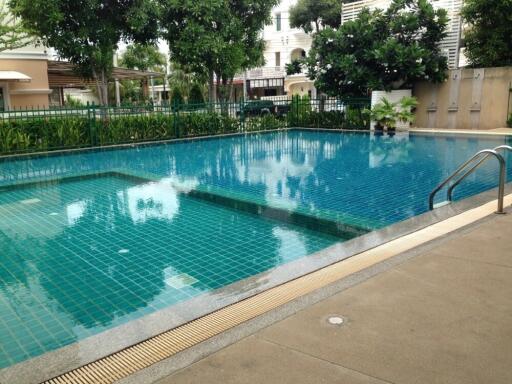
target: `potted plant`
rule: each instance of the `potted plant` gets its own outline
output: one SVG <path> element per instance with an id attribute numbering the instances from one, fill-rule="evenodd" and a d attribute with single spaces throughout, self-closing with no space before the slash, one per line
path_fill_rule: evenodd
<path id="1" fill-rule="evenodd" d="M 383 97 L 380 102 L 374 105 L 370 110 L 366 110 L 366 112 L 370 117 L 371 120 L 375 122 L 374 127 L 376 131 L 381 131 L 385 128 L 389 132 L 393 132 L 396 130 L 397 122 L 408 123 L 410 124 L 414 119 L 413 109 L 417 106 L 417 99 L 413 97 L 404 97 L 399 101 L 394 103 Z"/>

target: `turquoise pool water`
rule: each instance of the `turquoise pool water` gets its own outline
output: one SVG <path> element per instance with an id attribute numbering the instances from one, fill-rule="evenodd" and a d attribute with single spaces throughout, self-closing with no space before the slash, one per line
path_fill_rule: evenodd
<path id="1" fill-rule="evenodd" d="M 308 255 L 351 237 L 353 233 L 325 231 L 326 223 L 342 223 L 361 231 L 380 228 L 427 211 L 427 195 L 449 172 L 479 149 L 511 143 L 510 139 L 499 137 L 488 138 L 409 135 L 378 137 L 363 133 L 344 134 L 327 132 L 291 131 L 272 133 L 32 158 L 0 162 L 0 369 L 74 342 L 151 313 Z M 455 198 L 460 199 L 494 187 L 497 173 L 493 160 L 458 188 Z M 265 218 L 268 207 L 276 210 Z"/>

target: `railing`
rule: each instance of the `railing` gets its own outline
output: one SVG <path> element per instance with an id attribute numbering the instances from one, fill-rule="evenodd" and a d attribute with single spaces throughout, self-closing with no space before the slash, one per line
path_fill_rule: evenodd
<path id="1" fill-rule="evenodd" d="M 19 109 L 0 112 L 0 155 L 19 153 L 37 152 L 84 147 L 90 147 L 149 141 L 156 141 L 198 136 L 249 132 L 297 127 L 314 128 L 345 129 L 369 129 L 369 122 L 364 112 L 370 105 L 370 99 L 314 99 L 294 97 L 286 100 L 264 100 L 243 102 L 159 105 L 128 105 L 119 107 L 91 105 L 50 109 Z"/>
<path id="2" fill-rule="evenodd" d="M 453 189 L 457 186 L 468 176 L 474 172 L 478 167 L 491 157 L 495 157 L 499 163 L 498 201 L 498 207 L 496 213 L 501 214 L 505 213 L 504 210 L 504 194 L 506 179 L 506 163 L 504 157 L 496 151 L 501 150 L 508 150 L 512 151 L 512 147 L 506 145 L 502 145 L 493 149 L 485 149 L 478 152 L 468 160 L 460 166 L 431 192 L 429 196 L 429 209 L 434 210 L 434 201 L 436 194 L 453 180 L 457 178 L 453 184 L 448 189 L 447 193 L 448 201 L 451 202 L 453 198 Z"/>

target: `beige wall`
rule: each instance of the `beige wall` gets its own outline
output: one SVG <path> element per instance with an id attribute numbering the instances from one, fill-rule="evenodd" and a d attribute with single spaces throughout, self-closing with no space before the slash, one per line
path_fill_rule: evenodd
<path id="1" fill-rule="evenodd" d="M 417 97 L 419 102 L 416 114 L 415 126 L 429 128 L 464 129 L 490 129 L 506 127 L 507 114 L 512 112 L 510 89 L 512 85 L 512 67 L 465 69 L 451 70 L 447 81 L 441 84 L 432 84 L 423 82 L 415 84 L 412 94 Z"/>
<path id="2" fill-rule="evenodd" d="M 29 76 L 32 80 L 28 82 L 9 81 L 7 82 L 0 80 L 0 85 L 7 85 L 6 89 L 8 90 L 10 108 L 18 108 L 33 107 L 46 108 L 50 105 L 48 97 L 49 91 L 47 60 L 21 59 L 8 59 L 0 58 L 0 70 L 9 71 L 17 71 Z"/>

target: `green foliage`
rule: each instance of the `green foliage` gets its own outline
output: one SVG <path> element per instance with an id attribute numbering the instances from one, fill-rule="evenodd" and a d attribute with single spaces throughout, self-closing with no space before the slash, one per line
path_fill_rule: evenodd
<path id="1" fill-rule="evenodd" d="M 7 50 L 11 50 L 24 47 L 34 42 L 34 37 L 29 32 L 12 14 L 7 1 L 5 0 L 0 0 L 0 52 Z"/>
<path id="2" fill-rule="evenodd" d="M 300 59 L 296 59 L 291 62 L 292 63 L 287 63 L 285 66 L 286 73 L 288 76 L 301 73 L 303 64 L 304 64 L 304 61 Z"/>
<path id="3" fill-rule="evenodd" d="M 272 7 L 278 4 L 279 0 L 214 0 L 208 1 L 186 0 L 179 1 L 173 0 L 162 0 L 160 10 L 163 29 L 163 37 L 168 42 L 171 56 L 175 62 L 187 67 L 192 72 L 208 78 L 210 82 L 210 97 L 215 99 L 212 83 L 215 76 L 220 81 L 221 87 L 224 91 L 221 95 L 223 100 L 229 96 L 233 78 L 235 74 L 247 69 L 263 64 L 264 42 L 259 34 L 266 23 L 270 22 L 270 14 Z"/>
<path id="4" fill-rule="evenodd" d="M 507 123 L 507 127 L 512 128 L 512 113 L 511 113 L 508 118 Z"/>
<path id="5" fill-rule="evenodd" d="M 201 86 L 199 84 L 195 83 L 194 83 L 191 88 L 189 94 L 188 103 L 191 104 L 203 104 L 204 102 L 203 90 Z"/>
<path id="6" fill-rule="evenodd" d="M 65 99 L 65 105 L 68 107 L 83 107 L 84 105 L 79 99 L 75 98 L 68 94 Z"/>
<path id="7" fill-rule="evenodd" d="M 106 119 L 96 121 L 95 129 L 98 134 L 98 142 L 100 145 L 157 140 L 175 138 L 174 119 L 172 115 L 160 113 L 143 114 L 132 116 L 111 116 Z"/>
<path id="8" fill-rule="evenodd" d="M 290 27 L 302 29 L 307 33 L 317 32 L 322 28 L 327 26 L 335 28 L 339 27 L 341 20 L 341 2 L 338 0 L 298 0 L 296 4 L 289 8 Z"/>
<path id="9" fill-rule="evenodd" d="M 392 103 L 386 98 L 382 98 L 380 102 L 373 106 L 372 110 L 366 110 L 370 118 L 378 124 L 376 125 L 385 128 L 392 129 L 396 128 L 397 122 L 410 123 L 415 120 L 413 110 L 417 105 L 417 99 L 413 97 L 404 97 L 398 102 Z"/>
<path id="10" fill-rule="evenodd" d="M 107 82 L 112 70 L 113 60 L 113 55 L 121 40 L 127 41 L 144 42 L 156 41 L 157 35 L 157 18 L 155 0 L 133 0 L 105 2 L 101 1 L 35 0 L 10 0 L 14 14 L 21 17 L 23 27 L 39 37 L 44 45 L 53 48 L 60 57 L 68 60 L 75 65 L 77 73 L 86 78 L 96 79 L 98 84 L 98 94 L 103 105 L 108 101 Z"/>
<path id="11" fill-rule="evenodd" d="M 205 113 L 185 113 L 179 114 L 177 125 L 179 128 L 179 137 L 208 135 L 212 134 L 233 133 L 238 131 L 240 127 L 239 120 L 226 115 L 212 112 Z"/>
<path id="12" fill-rule="evenodd" d="M 249 118 L 245 120 L 245 130 L 250 132 L 253 131 L 258 131 L 287 128 L 287 122 L 285 118 L 276 116 L 272 114 L 264 114 L 259 116 Z"/>
<path id="13" fill-rule="evenodd" d="M 318 107 L 313 107 L 309 97 L 295 96 L 291 105 L 279 104 L 280 110 L 261 114 L 241 114 L 235 117 L 235 103 L 226 103 L 226 111 L 217 111 L 213 106 L 206 104 L 201 108 L 191 108 L 187 105 L 181 105 L 176 108 L 160 108 L 152 106 L 96 107 L 92 106 L 63 110 L 21 112 L 15 116 L 0 118 L 0 155 L 21 152 L 49 151 L 67 148 L 86 147 L 159 140 L 217 134 L 255 131 L 293 127 L 305 127 L 367 129 L 367 123 L 361 111 L 367 102 L 343 102 L 338 110 L 332 111 L 320 112 Z"/>
<path id="14" fill-rule="evenodd" d="M 30 150 L 35 151 L 42 151 L 57 148 L 84 146 L 91 145 L 87 119 L 80 117 L 63 117 L 58 119 L 43 117 L 34 117 L 32 118 L 0 121 L 0 153 L 19 152 Z"/>
<path id="15" fill-rule="evenodd" d="M 508 0 L 466 0 L 461 12 L 463 19 L 468 26 L 465 32 L 465 41 L 466 49 L 465 53 L 471 65 L 477 67 L 490 67 L 507 66 L 512 65 L 512 1 Z"/>
<path id="16" fill-rule="evenodd" d="M 135 43 L 127 46 L 126 50 L 122 55 L 118 64 L 122 67 L 144 71 L 152 70 L 150 71 L 165 73 L 165 69 L 167 62 L 165 55 L 158 50 L 158 46 L 154 44 L 141 44 Z"/>
<path id="17" fill-rule="evenodd" d="M 179 105 L 183 104 L 183 96 L 179 87 L 175 87 L 172 89 L 171 96 L 171 103 L 174 105 Z"/>
<path id="18" fill-rule="evenodd" d="M 308 74 L 319 90 L 331 96 L 356 96 L 365 95 L 371 90 L 390 90 L 411 86 L 414 81 L 423 80 L 441 83 L 446 77 L 447 61 L 445 56 L 441 54 L 438 43 L 446 36 L 447 15 L 445 10 L 435 10 L 427 0 L 394 0 L 386 11 L 364 9 L 355 20 L 345 23 L 337 30 L 326 28 L 315 34 L 313 44 L 307 59 Z"/>

